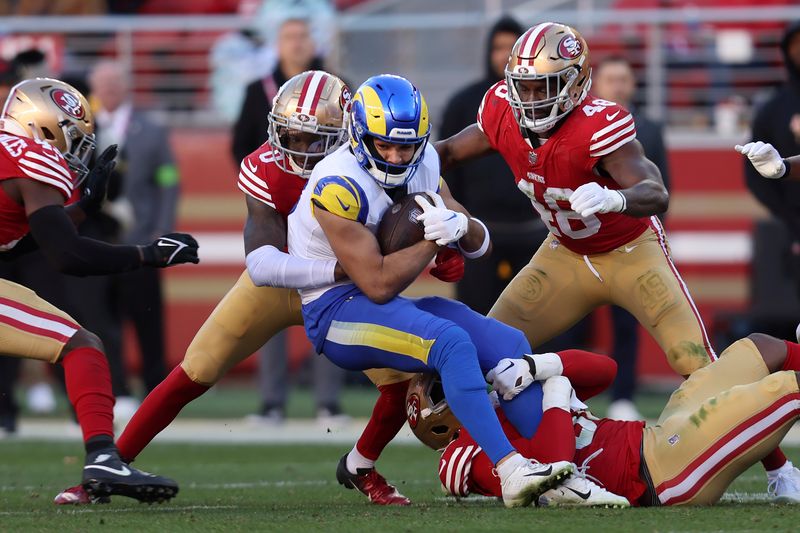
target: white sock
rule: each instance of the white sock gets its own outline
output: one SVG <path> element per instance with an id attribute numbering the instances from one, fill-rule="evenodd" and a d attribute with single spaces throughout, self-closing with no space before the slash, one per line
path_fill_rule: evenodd
<path id="1" fill-rule="evenodd" d="M 515 470 L 525 464 L 528 460 L 518 453 L 515 454 L 496 467 L 495 469 L 501 480 L 501 482 L 505 480 Z"/>
<path id="2" fill-rule="evenodd" d="M 559 356 L 555 353 L 532 354 L 531 356 L 534 361 L 536 369 L 534 379 L 538 381 L 544 381 L 551 377 L 561 375 L 563 371 L 563 365 Z"/>
<path id="3" fill-rule="evenodd" d="M 570 401 L 572 393 L 572 388 L 569 379 L 563 376 L 554 376 L 547 379 L 542 386 L 543 392 L 541 411 L 546 411 L 552 408 L 558 408 L 570 413 Z"/>
<path id="4" fill-rule="evenodd" d="M 373 469 L 376 462 L 365 457 L 358 451 L 356 446 L 349 452 L 346 461 L 346 466 L 348 471 L 352 474 L 357 474 L 358 469 Z"/>
<path id="5" fill-rule="evenodd" d="M 794 467 L 791 461 L 787 460 L 787 461 L 784 465 L 777 469 L 769 471 L 767 471 L 767 475 L 769 479 L 776 477 L 780 474 L 788 475 L 792 473 Z"/>

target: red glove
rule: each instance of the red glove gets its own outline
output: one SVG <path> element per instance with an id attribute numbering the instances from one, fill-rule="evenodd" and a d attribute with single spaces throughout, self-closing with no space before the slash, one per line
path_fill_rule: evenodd
<path id="1" fill-rule="evenodd" d="M 463 255 L 456 249 L 448 247 L 444 247 L 440 249 L 435 258 L 435 267 L 430 270 L 430 274 L 439 279 L 445 282 L 458 282 L 463 278 L 465 267 L 465 263 Z"/>

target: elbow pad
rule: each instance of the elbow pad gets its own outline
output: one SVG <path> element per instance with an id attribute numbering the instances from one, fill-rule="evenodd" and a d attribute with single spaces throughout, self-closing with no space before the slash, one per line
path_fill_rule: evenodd
<path id="1" fill-rule="evenodd" d="M 336 264 L 336 260 L 317 260 L 300 258 L 281 251 L 271 245 L 265 245 L 249 253 L 246 257 L 246 262 L 248 273 L 256 286 L 268 286 L 281 288 L 304 289 L 315 288 L 335 283 L 334 271 Z"/>

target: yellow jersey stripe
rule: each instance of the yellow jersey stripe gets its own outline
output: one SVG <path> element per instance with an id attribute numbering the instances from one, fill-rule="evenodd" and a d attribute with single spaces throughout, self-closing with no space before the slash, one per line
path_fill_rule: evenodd
<path id="1" fill-rule="evenodd" d="M 427 364 L 429 353 L 435 339 L 424 339 L 416 335 L 385 326 L 367 323 L 353 322 L 332 321 L 327 335 L 326 340 L 342 345 L 365 346 L 379 349 L 385 351 L 412 357 Z"/>

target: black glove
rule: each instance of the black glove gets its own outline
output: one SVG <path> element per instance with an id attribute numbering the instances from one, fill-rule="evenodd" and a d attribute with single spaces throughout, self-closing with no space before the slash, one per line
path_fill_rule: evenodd
<path id="1" fill-rule="evenodd" d="M 199 263 L 198 252 L 199 247 L 197 242 L 191 235 L 183 233 L 170 233 L 160 237 L 154 242 L 148 245 L 140 247 L 143 253 L 143 264 L 149 266 L 153 266 L 161 268 L 184 263 Z"/>
<path id="2" fill-rule="evenodd" d="M 78 206 L 88 215 L 97 212 L 101 207 L 106 197 L 107 188 L 109 179 L 116 165 L 115 159 L 117 155 L 117 145 L 114 144 L 105 149 L 97 159 L 94 165 L 87 175 L 81 198 L 77 202 Z"/>

